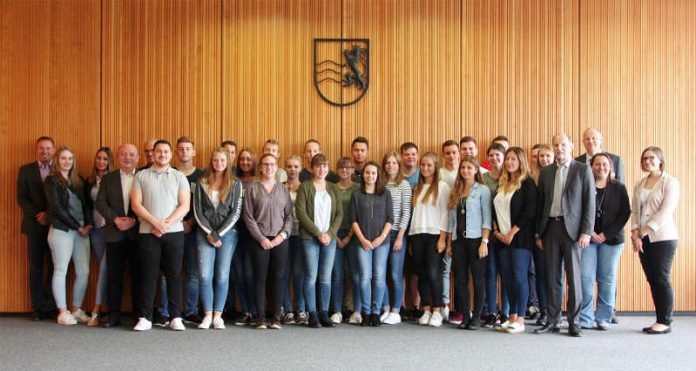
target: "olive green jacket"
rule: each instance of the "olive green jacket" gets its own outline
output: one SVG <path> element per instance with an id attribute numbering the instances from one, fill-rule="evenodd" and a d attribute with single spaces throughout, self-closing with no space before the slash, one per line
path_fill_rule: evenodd
<path id="1" fill-rule="evenodd" d="M 306 240 L 314 238 L 319 238 L 322 234 L 314 222 L 314 200 L 316 193 L 316 189 L 311 179 L 302 183 L 298 189 L 295 205 L 296 214 L 300 224 L 299 235 L 301 239 Z M 338 231 L 342 221 L 343 214 L 342 205 L 339 198 L 339 190 L 337 185 L 326 181 L 326 189 L 331 199 L 331 217 L 329 230 L 327 232 L 332 239 L 336 239 Z"/>

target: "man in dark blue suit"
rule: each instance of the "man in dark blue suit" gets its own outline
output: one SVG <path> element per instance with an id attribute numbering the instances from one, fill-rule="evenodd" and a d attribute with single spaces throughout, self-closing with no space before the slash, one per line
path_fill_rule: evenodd
<path id="1" fill-rule="evenodd" d="M 538 191 L 538 210 L 540 214 L 537 224 L 536 244 L 538 248 L 544 250 L 546 260 L 548 304 L 548 321 L 542 328 L 536 329 L 535 333 L 559 332 L 562 301 L 563 297 L 562 280 L 563 276 L 562 267 L 565 266 L 569 289 L 567 312 L 569 327 L 569 335 L 576 337 L 582 336 L 582 331 L 575 321 L 579 314 L 582 302 L 580 258 L 581 260 L 581 250 L 589 245 L 594 226 L 595 214 L 595 186 L 593 177 L 589 166 L 572 159 L 573 144 L 568 135 L 563 132 L 554 136 L 553 141 L 556 163 L 543 168 L 540 173 Z"/>
<path id="2" fill-rule="evenodd" d="M 33 314 L 31 319 L 37 321 L 53 316 L 56 308 L 51 289 L 52 263 L 49 246 L 47 240 L 49 226 L 47 218 L 47 203 L 44 191 L 43 181 L 50 172 L 52 160 L 55 150 L 55 145 L 53 139 L 43 135 L 35 142 L 36 161 L 22 166 L 19 171 L 17 183 L 17 200 L 23 214 L 21 230 L 27 237 L 28 253 L 30 268 L 30 288 Z M 47 277 L 43 277 L 46 270 Z"/>
<path id="3" fill-rule="evenodd" d="M 119 170 L 104 175 L 95 204 L 96 209 L 104 218 L 106 222 L 104 228 L 107 246 L 107 276 L 109 319 L 103 327 L 118 327 L 121 323 L 121 301 L 123 289 L 123 278 L 127 261 L 130 267 L 131 275 L 131 286 L 132 308 L 135 318 L 139 317 L 138 307 L 140 299 L 140 280 L 139 257 L 137 252 L 138 240 L 138 221 L 130 206 L 130 192 L 135 175 L 139 157 L 137 148 L 131 144 L 122 144 L 117 151 Z"/>

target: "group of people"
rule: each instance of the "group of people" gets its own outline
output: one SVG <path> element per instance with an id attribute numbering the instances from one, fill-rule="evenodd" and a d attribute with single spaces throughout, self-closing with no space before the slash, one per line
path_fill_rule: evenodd
<path id="1" fill-rule="evenodd" d="M 23 212 L 22 231 L 28 238 L 33 320 L 55 317 L 60 325 L 120 326 L 124 273 L 129 266 L 135 331 L 151 330 L 153 323 L 181 331 L 186 321 L 202 329 L 225 329 L 224 314 L 241 310 L 234 324 L 279 329 L 286 324 L 305 324 L 312 328 L 332 327 L 345 321 L 362 326 L 396 325 L 409 318 L 424 326 L 440 327 L 447 321 L 469 331 L 487 327 L 510 333 L 525 333 L 525 316 L 536 315 L 535 333 L 559 333 L 564 292 L 568 295 L 567 312 L 568 334 L 582 337 L 582 329 L 608 330 L 614 313 L 618 264 L 624 244 L 624 227 L 630 218 L 632 248 L 638 253 L 655 303 L 656 322 L 642 330 L 649 335 L 670 333 L 674 298 L 669 276 L 678 241 L 674 215 L 679 196 L 679 182 L 665 172 L 665 156 L 659 147 L 648 147 L 641 153 L 640 166 L 647 175 L 635 185 L 631 199 L 625 186 L 622 159 L 602 150 L 602 134 L 592 127 L 583 133 L 584 154 L 573 160 L 573 143 L 566 133 L 555 134 L 551 144 L 534 145 L 528 153 L 499 135 L 489 144 L 484 163 L 479 162 L 477 141 L 469 136 L 443 142 L 441 156 L 431 151 L 420 155 L 416 143 L 408 142 L 382 156 L 381 162 L 369 161 L 369 141 L 361 136 L 352 141 L 350 157 L 340 157 L 333 172 L 317 140 L 306 141 L 303 156 L 290 155 L 281 168 L 279 142 L 266 140 L 259 158 L 251 148 L 237 149 L 237 143 L 227 140 L 212 152 L 205 170 L 194 167 L 195 142 L 184 136 L 173 145 L 166 140 L 148 140 L 143 149 L 148 164 L 138 169 L 139 153 L 134 144 L 122 144 L 114 155 L 107 146 L 98 149 L 86 180 L 77 171 L 74 151 L 68 146 L 57 147 L 49 136 L 36 140 L 36 161 L 20 167 L 16 197 Z M 95 304 L 89 316 L 82 307 L 90 271 L 90 251 L 100 262 Z M 70 308 L 66 301 L 66 276 L 71 259 L 76 270 Z M 44 260 L 48 252 L 50 285 L 46 284 Z M 172 156 L 178 157 L 177 168 L 171 165 Z M 471 274 L 473 295 L 468 292 Z"/>

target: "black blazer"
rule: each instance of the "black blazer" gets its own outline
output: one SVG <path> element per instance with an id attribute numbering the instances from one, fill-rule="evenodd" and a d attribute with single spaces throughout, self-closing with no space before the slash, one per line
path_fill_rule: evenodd
<path id="1" fill-rule="evenodd" d="M 619 244 L 624 242 L 624 228 L 631 214 L 630 201 L 625 185 L 621 183 L 608 183 L 605 189 L 601 207 L 602 212 L 601 225 L 599 231 L 604 233 L 607 239 L 606 244 L 613 245 Z M 600 196 L 597 194 L 597 202 L 600 201 Z M 595 231 L 599 228 L 595 227 Z"/>
<path id="2" fill-rule="evenodd" d="M 513 195 L 510 202 L 510 206 L 511 226 L 516 226 L 521 229 L 514 237 L 510 246 L 519 248 L 523 248 L 531 250 L 535 243 L 534 239 L 535 227 L 536 195 L 537 191 L 532 177 L 528 177 L 521 183 L 521 188 L 516 191 Z M 493 206 L 493 216 L 497 223 L 497 214 Z M 498 194 L 502 193 L 499 187 Z"/>
<path id="3" fill-rule="evenodd" d="M 620 183 L 625 183 L 625 180 L 623 163 L 620 157 L 616 155 L 609 153 L 605 153 L 612 159 L 614 176 Z M 575 160 L 582 163 L 587 164 L 587 154 L 585 153 L 575 158 Z"/>
<path id="4" fill-rule="evenodd" d="M 118 242 L 127 238 L 132 241 L 137 241 L 139 225 L 136 215 L 131 209 L 125 210 L 121 183 L 121 170 L 115 170 L 104 175 L 102 178 L 99 191 L 95 203 L 95 208 L 104 218 L 106 222 L 104 229 L 106 242 Z M 115 226 L 114 221 L 116 217 L 125 217 L 133 217 L 136 221 L 135 225 L 130 229 L 126 231 L 121 231 Z"/>
<path id="5" fill-rule="evenodd" d="M 60 183 L 57 175 L 49 175 L 46 179 L 44 185 L 46 195 L 50 225 L 54 228 L 64 231 L 73 230 L 77 230 L 83 226 L 92 224 L 92 216 L 86 198 L 86 183 L 85 181 L 81 190 L 66 186 Z M 82 225 L 69 211 L 69 191 L 72 190 L 80 200 L 84 219 Z"/>
<path id="6" fill-rule="evenodd" d="M 38 162 L 34 162 L 21 166 L 19 172 L 17 182 L 17 201 L 23 213 L 21 228 L 21 232 L 25 234 L 41 234 L 48 232 L 48 225 L 43 226 L 36 221 L 35 216 L 40 212 L 47 210 L 47 202 Z"/>
<path id="7" fill-rule="evenodd" d="M 571 159 L 562 194 L 563 222 L 569 237 L 574 241 L 578 240 L 580 234 L 591 236 L 594 230 L 595 208 L 595 189 L 594 178 L 588 165 Z M 538 213 L 537 224 L 537 234 L 542 238 L 548 221 L 553 198 L 556 172 L 558 168 L 558 164 L 551 164 L 541 169 L 538 185 L 537 206 Z"/>

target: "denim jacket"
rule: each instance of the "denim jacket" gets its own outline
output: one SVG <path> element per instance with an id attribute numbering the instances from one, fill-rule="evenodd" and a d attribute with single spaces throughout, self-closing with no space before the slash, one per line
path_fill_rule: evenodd
<path id="1" fill-rule="evenodd" d="M 467 197 L 466 202 L 466 238 L 476 239 L 482 237 L 482 229 L 492 229 L 492 216 L 490 191 L 487 186 L 475 182 Z M 448 210 L 448 232 L 452 234 L 452 240 L 456 240 L 459 236 L 457 236 L 457 207 Z"/>

